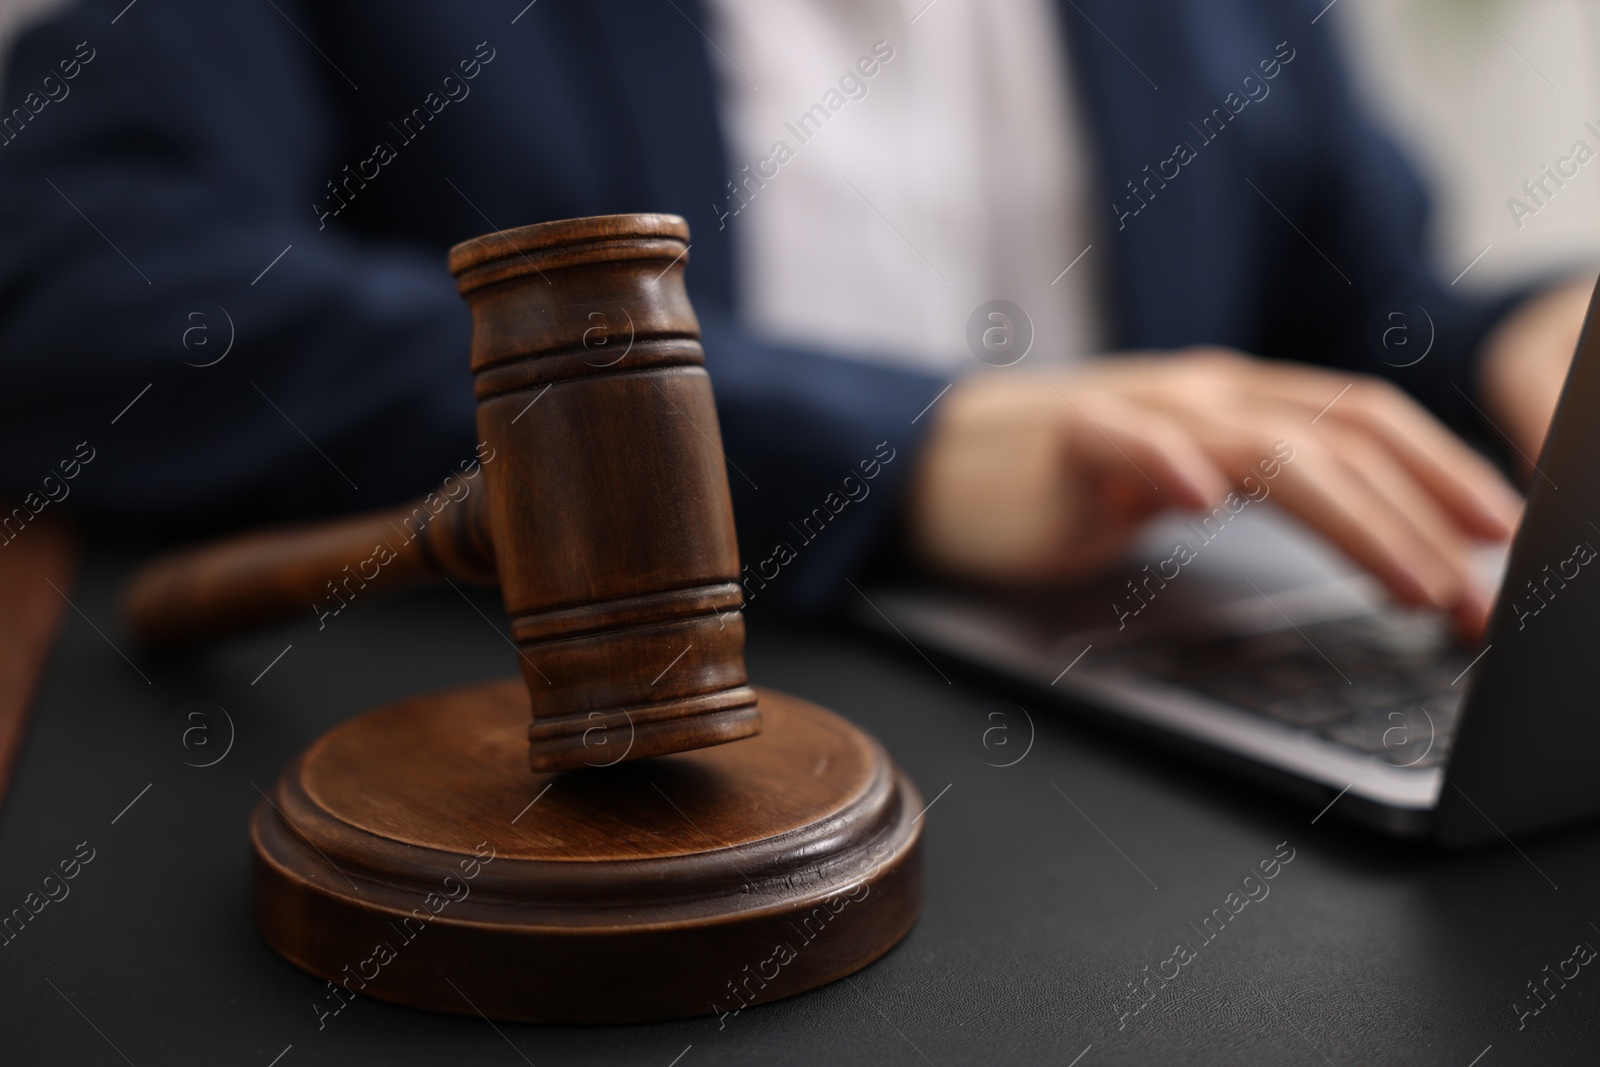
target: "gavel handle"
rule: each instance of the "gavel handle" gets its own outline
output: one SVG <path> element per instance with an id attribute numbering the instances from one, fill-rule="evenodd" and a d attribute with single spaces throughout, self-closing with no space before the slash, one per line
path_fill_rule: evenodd
<path id="1" fill-rule="evenodd" d="M 359 593 L 398 586 L 439 575 L 487 586 L 497 581 L 481 487 L 456 502 L 435 493 L 414 505 L 332 521 L 296 525 L 249 533 L 219 543 L 175 553 L 146 564 L 130 581 L 124 599 L 124 613 L 134 634 L 147 645 L 162 646 L 215 637 L 300 613 L 323 615 Z"/>

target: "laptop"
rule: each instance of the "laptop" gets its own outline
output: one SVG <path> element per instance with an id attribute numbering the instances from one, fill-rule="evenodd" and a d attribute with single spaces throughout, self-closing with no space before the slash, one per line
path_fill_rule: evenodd
<path id="1" fill-rule="evenodd" d="M 1465 846 L 1500 840 L 1600 815 L 1600 326 L 1598 285 L 1549 435 L 1532 480 L 1523 521 L 1511 545 L 1483 552 L 1483 574 L 1500 588 L 1482 646 L 1459 647 L 1439 615 L 1398 608 L 1334 550 L 1263 501 L 1205 516 L 1163 519 L 1143 535 L 1125 572 L 1068 593 L 1009 593 L 922 584 L 873 588 L 857 603 L 859 621 L 922 651 L 938 651 L 1019 682 L 1060 707 L 1102 719 L 1251 777 L 1320 809 L 1315 816 L 1357 821 L 1391 835 Z"/>

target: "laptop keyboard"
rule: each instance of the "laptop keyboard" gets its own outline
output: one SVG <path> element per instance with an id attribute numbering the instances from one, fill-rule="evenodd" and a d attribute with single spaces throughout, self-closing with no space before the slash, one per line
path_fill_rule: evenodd
<path id="1" fill-rule="evenodd" d="M 1440 764 L 1449 753 L 1464 687 L 1452 684 L 1471 662 L 1471 654 L 1457 649 L 1440 620 L 1423 616 L 1384 613 L 1304 625 L 1292 629 L 1182 643 L 1128 648 L 1116 666 L 1206 695 L 1289 726 L 1306 730 L 1395 766 L 1427 768 Z"/>

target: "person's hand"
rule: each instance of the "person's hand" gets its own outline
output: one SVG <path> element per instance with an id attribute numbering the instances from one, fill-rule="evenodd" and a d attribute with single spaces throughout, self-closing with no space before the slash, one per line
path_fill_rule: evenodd
<path id="1" fill-rule="evenodd" d="M 1595 282 L 1590 278 L 1550 290 L 1526 301 L 1506 316 L 1484 343 L 1478 367 L 1479 388 L 1493 423 L 1508 437 L 1520 457 L 1524 475 L 1532 475 L 1574 351 Z"/>
<path id="2" fill-rule="evenodd" d="M 923 561 L 960 576 L 1009 584 L 1070 581 L 1088 576 L 1117 561 L 1144 520 L 1168 508 L 1208 512 L 1227 498 L 1276 501 L 1372 572 L 1401 603 L 1446 609 L 1468 637 L 1480 633 L 1492 601 L 1472 570 L 1473 541 L 1508 538 L 1519 517 L 1520 499 L 1492 466 L 1395 387 L 1383 380 L 1246 356 L 1221 349 L 1195 349 L 1174 355 L 1124 356 L 1070 372 L 982 374 L 964 381 L 940 402 L 909 500 L 909 537 Z"/>

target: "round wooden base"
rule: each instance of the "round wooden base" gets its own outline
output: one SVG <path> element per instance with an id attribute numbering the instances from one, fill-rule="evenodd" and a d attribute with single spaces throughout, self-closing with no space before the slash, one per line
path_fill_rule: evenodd
<path id="1" fill-rule="evenodd" d="M 429 1010 L 527 1022 L 611 1024 L 730 1012 L 811 989 L 852 973 L 882 955 L 908 932 L 920 910 L 919 795 L 870 735 L 828 711 L 784 694 L 759 690 L 764 733 L 736 743 L 606 768 L 533 775 L 527 768 L 528 696 L 519 679 L 419 697 L 375 710 L 328 731 L 294 761 L 252 817 L 255 916 L 263 936 L 282 956 L 329 982 L 315 1009 L 325 1022 L 359 993 Z"/>

